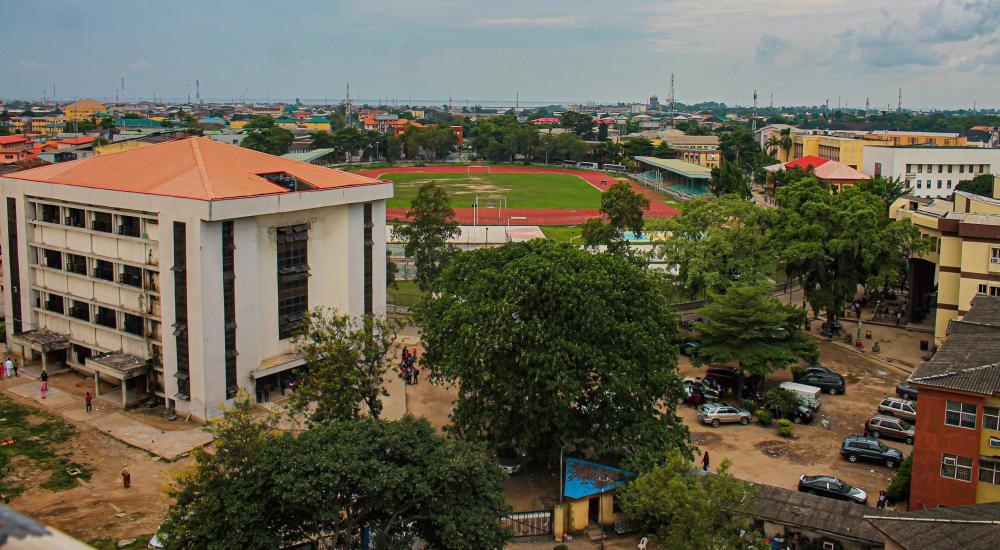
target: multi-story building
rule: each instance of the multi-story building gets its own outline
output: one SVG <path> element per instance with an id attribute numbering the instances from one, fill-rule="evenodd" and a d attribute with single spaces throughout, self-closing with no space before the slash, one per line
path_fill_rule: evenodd
<path id="1" fill-rule="evenodd" d="M 1000 172 L 1000 149 L 994 149 L 967 147 L 928 147 L 924 146 L 892 147 L 869 146 L 865 150 L 862 173 L 872 176 L 881 176 L 889 178 L 899 178 L 906 183 L 906 192 L 921 197 L 950 197 L 960 181 L 970 180 L 979 175 Z"/>
<path id="2" fill-rule="evenodd" d="M 909 505 L 911 510 L 1000 501 L 1000 297 L 979 296 L 973 300 L 968 312 L 959 320 L 950 320 L 947 338 L 931 359 L 921 364 L 910 377 L 910 381 L 919 391 L 919 403 L 914 446 Z"/>
<path id="3" fill-rule="evenodd" d="M 1000 177 L 994 177 L 993 199 L 961 191 L 954 192 L 953 200 L 922 198 L 906 194 L 889 207 L 892 219 L 906 219 L 918 227 L 922 235 L 935 239 L 935 246 L 930 252 L 910 259 L 909 270 L 909 294 L 907 320 L 918 323 L 928 318 L 934 322 L 936 343 L 942 343 L 950 322 L 967 312 L 973 299 L 979 295 L 1000 296 Z"/>
<path id="4" fill-rule="evenodd" d="M 28 151 L 32 144 L 30 140 L 22 135 L 14 135 L 10 136 L 0 136 L 0 164 L 11 164 L 22 160 L 28 155 Z"/>
<path id="5" fill-rule="evenodd" d="M 675 149 L 677 158 L 686 162 L 696 164 L 710 168 L 718 168 L 721 161 L 721 150 L 717 149 L 679 147 Z"/>
<path id="6" fill-rule="evenodd" d="M 780 150 L 778 154 L 780 160 L 793 160 L 808 156 L 816 156 L 840 162 L 860 171 L 864 165 L 864 155 L 867 148 L 874 146 L 900 147 L 907 146 L 948 147 L 961 147 L 967 145 L 967 139 L 956 133 L 887 131 L 854 131 L 840 130 L 834 131 L 813 130 L 795 132 L 791 135 L 793 143 L 791 150 Z"/>
<path id="7" fill-rule="evenodd" d="M 0 180 L 5 305 L 7 340 L 30 357 L 39 354 L 45 368 L 63 364 L 94 375 L 97 393 L 107 393 L 99 380 L 115 383 L 124 402 L 152 394 L 180 413 L 203 419 L 219 413 L 218 407 L 242 388 L 276 397 L 294 376 L 293 369 L 303 364 L 291 339 L 308 309 L 325 305 L 349 315 L 382 314 L 385 302 L 385 200 L 392 195 L 392 184 L 199 138 L 188 138 L 108 155 L 18 172 Z"/>
<path id="8" fill-rule="evenodd" d="M 103 104 L 92 99 L 84 99 L 73 102 L 64 108 L 65 120 L 69 122 L 77 122 L 90 121 L 97 113 L 108 113 L 107 109 Z"/>

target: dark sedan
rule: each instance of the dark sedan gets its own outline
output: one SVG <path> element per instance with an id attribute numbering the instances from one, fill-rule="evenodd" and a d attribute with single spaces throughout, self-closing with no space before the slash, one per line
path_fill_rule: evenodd
<path id="1" fill-rule="evenodd" d="M 800 372 L 793 372 L 793 378 L 796 383 L 807 385 L 820 388 L 824 393 L 843 394 L 846 389 L 846 384 L 845 379 L 842 375 L 824 367 L 811 367 Z"/>
<path id="2" fill-rule="evenodd" d="M 830 476 L 811 476 L 801 475 L 797 489 L 801 492 L 840 500 L 844 500 L 861 504 L 867 504 L 867 493 L 861 489 L 852 487 L 837 478 Z"/>
<path id="3" fill-rule="evenodd" d="M 918 389 L 916 387 L 912 386 L 906 382 L 902 382 L 896 385 L 896 394 L 901 397 L 905 399 L 912 400 L 917 400 L 918 393 Z"/>

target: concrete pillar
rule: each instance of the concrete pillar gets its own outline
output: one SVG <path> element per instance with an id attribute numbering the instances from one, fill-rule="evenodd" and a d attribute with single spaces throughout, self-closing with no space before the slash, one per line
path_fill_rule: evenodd
<path id="1" fill-rule="evenodd" d="M 124 410 L 127 405 L 127 380 L 122 378 L 121 383 L 122 406 Z"/>
<path id="2" fill-rule="evenodd" d="M 95 370 L 94 374 L 95 378 L 95 389 L 94 396 L 95 398 L 100 395 L 100 374 L 99 372 Z"/>
<path id="3" fill-rule="evenodd" d="M 43 351 L 40 353 L 41 357 L 42 369 L 43 371 L 47 371 L 47 353 Z"/>

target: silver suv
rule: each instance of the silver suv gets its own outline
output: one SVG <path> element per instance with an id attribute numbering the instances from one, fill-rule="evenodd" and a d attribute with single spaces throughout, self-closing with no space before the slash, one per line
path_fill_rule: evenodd
<path id="1" fill-rule="evenodd" d="M 886 414 L 907 420 L 915 423 L 917 415 L 917 406 L 916 402 L 892 396 L 886 396 L 880 403 L 877 410 L 881 413 Z"/>
<path id="2" fill-rule="evenodd" d="M 701 406 L 697 417 L 702 423 L 709 424 L 716 427 L 723 423 L 739 423 L 746 426 L 751 420 L 751 413 L 744 409 L 727 405 L 723 403 L 706 403 Z"/>

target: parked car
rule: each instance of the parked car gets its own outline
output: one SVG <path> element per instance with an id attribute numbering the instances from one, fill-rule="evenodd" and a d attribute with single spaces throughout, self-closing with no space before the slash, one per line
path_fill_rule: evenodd
<path id="1" fill-rule="evenodd" d="M 717 382 L 720 386 L 727 387 L 738 387 L 741 375 L 741 371 L 735 367 L 723 365 L 708 365 L 706 372 L 705 378 Z M 760 386 L 763 377 L 757 374 L 744 377 L 744 391 L 747 395 Z"/>
<path id="2" fill-rule="evenodd" d="M 768 410 L 773 414 L 775 418 L 786 418 L 797 424 L 810 424 L 815 419 L 816 415 L 815 410 L 807 406 L 800 404 L 790 412 L 783 414 L 779 411 L 777 407 L 770 407 Z"/>
<path id="3" fill-rule="evenodd" d="M 867 504 L 867 496 L 866 492 L 858 488 L 852 487 L 837 478 L 830 476 L 810 476 L 802 475 L 799 480 L 798 491 L 841 500 L 845 500 L 861 504 Z"/>
<path id="4" fill-rule="evenodd" d="M 849 461 L 853 463 L 861 460 L 882 463 L 890 468 L 894 468 L 900 464 L 903 459 L 903 453 L 897 449 L 885 446 L 878 439 L 857 435 L 851 435 L 844 439 L 840 453 Z"/>
<path id="5" fill-rule="evenodd" d="M 897 395 L 902 398 L 905 399 L 916 401 L 918 396 L 918 390 L 916 387 L 912 386 L 906 382 L 902 382 L 897 385 L 895 390 Z"/>
<path id="6" fill-rule="evenodd" d="M 502 447 L 496 451 L 496 460 L 497 464 L 507 475 L 512 475 L 521 472 L 526 462 L 526 454 L 522 451 L 513 447 Z"/>
<path id="7" fill-rule="evenodd" d="M 866 434 L 876 439 L 884 437 L 901 440 L 907 444 L 912 445 L 915 437 L 915 429 L 913 425 L 899 418 L 883 415 L 875 415 L 867 421 L 865 426 Z"/>
<path id="8" fill-rule="evenodd" d="M 721 396 L 721 389 L 718 384 L 710 380 L 697 378 L 686 377 L 683 382 L 685 393 L 685 404 L 696 406 L 704 402 L 717 401 Z"/>
<path id="9" fill-rule="evenodd" d="M 916 402 L 892 396 L 885 396 L 879 404 L 877 409 L 879 412 L 905 419 L 915 423 L 917 414 L 917 406 Z"/>
<path id="10" fill-rule="evenodd" d="M 846 385 L 845 378 L 840 374 L 825 367 L 818 367 L 814 366 L 800 371 L 796 371 L 793 378 L 796 383 L 803 384 L 820 388 L 824 393 L 843 394 L 846 389 Z"/>
<path id="11" fill-rule="evenodd" d="M 780 388 L 794 393 L 799 396 L 801 404 L 817 411 L 821 407 L 822 401 L 821 395 L 822 390 L 818 387 L 792 382 L 782 382 L 779 386 Z"/>
<path id="12" fill-rule="evenodd" d="M 716 427 L 723 423 L 738 423 L 745 425 L 749 423 L 752 417 L 750 412 L 744 409 L 728 405 L 724 403 L 707 403 L 702 405 L 697 416 L 700 421 L 705 424 L 709 424 Z"/>
<path id="13" fill-rule="evenodd" d="M 679 347 L 679 352 L 683 355 L 691 357 L 698 357 L 700 353 L 700 343 L 695 340 L 688 340 L 681 343 Z"/>

